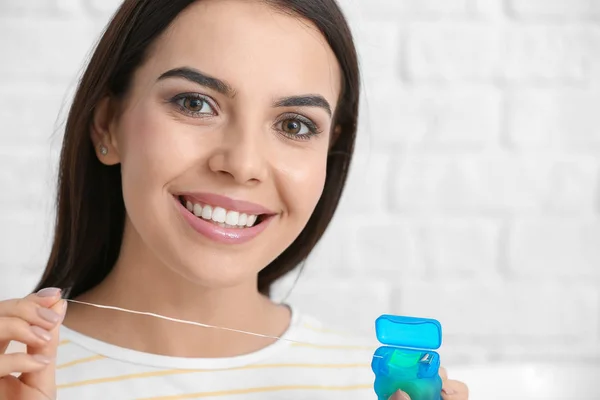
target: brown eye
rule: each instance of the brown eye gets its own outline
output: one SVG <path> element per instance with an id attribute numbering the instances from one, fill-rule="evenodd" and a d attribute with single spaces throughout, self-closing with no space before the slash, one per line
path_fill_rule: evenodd
<path id="1" fill-rule="evenodd" d="M 216 114 L 215 110 L 214 110 L 212 105 L 205 99 L 196 95 L 182 95 L 176 97 L 173 101 L 178 105 L 181 111 L 192 116 L 197 116 L 212 115 Z"/>
<path id="2" fill-rule="evenodd" d="M 286 134 L 293 135 L 299 135 L 304 134 L 307 132 L 303 132 L 303 123 L 295 119 L 287 119 L 282 121 L 282 129 Z"/>
<path id="3" fill-rule="evenodd" d="M 205 102 L 203 99 L 195 98 L 186 98 L 184 102 L 184 107 L 190 111 L 197 112 L 202 111 L 203 105 L 204 107 Z"/>

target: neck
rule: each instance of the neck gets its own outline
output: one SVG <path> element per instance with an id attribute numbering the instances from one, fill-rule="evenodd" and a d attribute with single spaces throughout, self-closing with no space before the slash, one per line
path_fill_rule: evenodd
<path id="1" fill-rule="evenodd" d="M 274 336 L 280 336 L 289 325 L 289 309 L 276 305 L 258 292 L 256 279 L 230 287 L 208 288 L 187 279 L 168 266 L 160 262 L 138 237 L 126 229 L 121 254 L 111 273 L 101 284 L 75 300 L 145 312 L 150 312 L 169 317 Z M 270 344 L 273 340 L 232 332 L 181 324 L 156 318 L 72 303 L 64 325 L 83 333 L 119 346 L 156 354 L 187 357 L 221 357 L 238 355 L 255 351 Z"/>

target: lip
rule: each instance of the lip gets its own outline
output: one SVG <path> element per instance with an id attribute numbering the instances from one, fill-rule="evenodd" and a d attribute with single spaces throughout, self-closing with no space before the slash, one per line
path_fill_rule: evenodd
<path id="1" fill-rule="evenodd" d="M 188 192 L 186 193 L 178 193 L 177 196 L 184 196 L 196 200 L 196 203 L 207 204 L 213 206 L 221 207 L 227 210 L 254 215 L 266 214 L 273 215 L 277 213 L 258 204 L 246 201 L 232 199 L 228 197 L 216 194 L 208 193 L 194 193 Z"/>
<path id="2" fill-rule="evenodd" d="M 273 218 L 274 215 L 265 216 L 263 221 L 258 224 L 251 227 L 241 228 L 224 228 L 196 216 L 191 213 L 182 205 L 177 196 L 173 196 L 173 201 L 186 222 L 197 232 L 209 239 L 219 243 L 228 244 L 240 244 L 248 242 L 256 237 L 265 230 Z"/>

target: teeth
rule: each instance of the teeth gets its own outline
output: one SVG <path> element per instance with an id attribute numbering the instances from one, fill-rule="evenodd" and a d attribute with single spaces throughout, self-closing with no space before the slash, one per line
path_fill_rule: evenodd
<path id="1" fill-rule="evenodd" d="M 239 228 L 238 226 L 226 224 L 227 223 L 215 223 L 219 226 L 225 228 Z"/>
<path id="2" fill-rule="evenodd" d="M 217 225 L 226 228 L 239 228 L 252 227 L 256 222 L 258 215 L 249 215 L 245 213 L 240 213 L 237 211 L 228 211 L 221 207 L 214 207 L 210 205 L 203 205 L 190 202 L 192 201 L 182 199 L 182 203 L 185 203 L 185 208 L 196 216 L 206 220 L 211 221 Z"/>
<path id="3" fill-rule="evenodd" d="M 193 207 L 193 214 L 198 217 L 201 217 L 203 212 L 202 207 L 198 204 L 194 204 Z M 188 208 L 189 210 L 189 207 Z"/>
<path id="4" fill-rule="evenodd" d="M 239 216 L 239 212 L 233 211 L 228 211 L 226 214 L 225 223 L 229 225 L 236 226 L 238 225 Z"/>
<path id="5" fill-rule="evenodd" d="M 204 219 L 209 220 L 212 218 L 212 207 L 209 205 L 207 205 L 203 208 L 201 217 Z"/>
<path id="6" fill-rule="evenodd" d="M 215 207 L 212 214 L 212 220 L 219 223 L 224 223 L 226 218 L 227 211 L 224 209 L 220 207 Z"/>

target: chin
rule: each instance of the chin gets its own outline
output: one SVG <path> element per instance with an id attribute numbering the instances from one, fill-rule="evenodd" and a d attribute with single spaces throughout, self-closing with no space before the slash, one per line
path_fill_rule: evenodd
<path id="1" fill-rule="evenodd" d="M 219 255 L 215 254 L 215 250 L 204 248 L 200 247 L 195 253 L 199 255 L 191 258 L 189 252 L 186 254 L 185 259 L 180 259 L 171 263 L 165 263 L 171 266 L 170 269 L 188 282 L 201 288 L 212 289 L 224 289 L 251 284 L 256 286 L 258 271 L 264 267 L 260 266 L 253 267 L 247 257 Z"/>
<path id="2" fill-rule="evenodd" d="M 143 226 L 139 228 L 148 228 L 153 235 L 141 235 L 146 248 L 152 250 L 154 257 L 165 267 L 188 282 L 201 288 L 212 289 L 227 289 L 235 287 L 257 287 L 257 274 L 280 255 L 294 240 L 300 233 L 303 225 L 291 220 L 287 214 L 275 213 L 262 213 L 253 223 L 251 227 L 233 228 L 216 221 L 208 221 L 194 214 L 194 207 L 187 207 L 181 197 L 173 196 L 171 203 L 173 213 L 156 212 L 155 227 Z M 250 237 L 246 236 L 240 237 L 235 235 L 240 231 L 249 232 Z M 206 235 L 206 229 L 212 231 Z"/>

